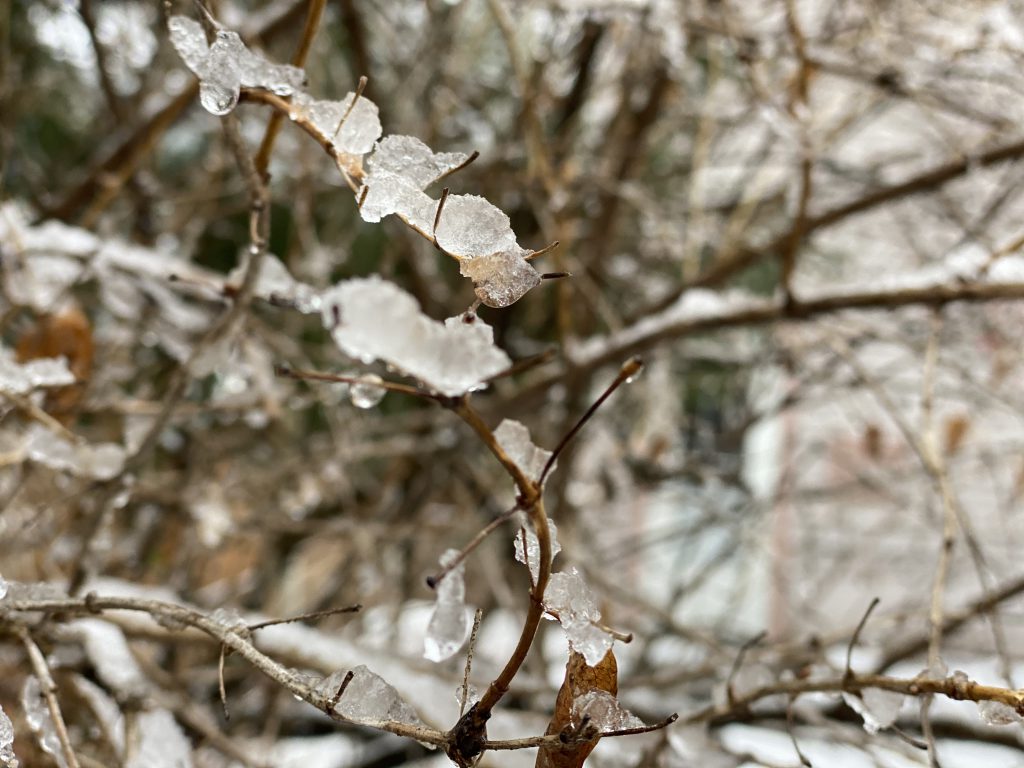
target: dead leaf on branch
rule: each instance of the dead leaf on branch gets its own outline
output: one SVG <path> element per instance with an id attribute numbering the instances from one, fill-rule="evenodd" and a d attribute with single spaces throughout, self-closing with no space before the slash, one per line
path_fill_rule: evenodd
<path id="1" fill-rule="evenodd" d="M 93 366 L 94 348 L 91 325 L 84 313 L 78 307 L 70 307 L 55 314 L 42 316 L 33 326 L 19 337 L 16 347 L 16 360 L 20 363 L 42 358 L 66 358 L 69 369 L 78 381 L 74 384 L 54 389 L 46 397 L 45 410 L 66 425 L 72 421 L 85 390 Z"/>
<path id="2" fill-rule="evenodd" d="M 580 724 L 572 722 L 573 703 L 577 698 L 593 691 L 603 691 L 613 696 L 617 695 L 617 663 L 613 651 L 609 650 L 595 667 L 588 666 L 583 655 L 571 650 L 564 679 L 556 700 L 555 711 L 546 731 L 546 735 L 572 734 L 573 729 Z M 596 737 L 588 741 L 574 742 L 570 739 L 564 746 L 539 749 L 535 768 L 581 768 L 598 741 Z"/>

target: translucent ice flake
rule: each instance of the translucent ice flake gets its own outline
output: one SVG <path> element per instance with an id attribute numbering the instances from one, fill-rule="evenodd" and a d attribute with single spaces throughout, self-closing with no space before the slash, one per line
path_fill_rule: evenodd
<path id="1" fill-rule="evenodd" d="M 866 688 L 860 692 L 859 696 L 853 693 L 843 692 L 842 696 L 845 703 L 863 717 L 865 730 L 872 735 L 890 726 L 896 721 L 906 696 L 896 692 L 872 688 Z"/>
<path id="2" fill-rule="evenodd" d="M 205 109 L 215 115 L 226 115 L 236 107 L 241 87 L 262 88 L 282 96 L 289 96 L 304 84 L 305 76 L 304 71 L 294 66 L 276 64 L 249 50 L 235 31 L 218 29 L 213 44 L 207 48 L 205 34 L 200 24 L 184 17 L 172 16 L 168 23 L 172 43 L 185 63 L 200 79 L 200 101 Z"/>
<path id="3" fill-rule="evenodd" d="M 588 666 L 596 666 L 612 646 L 612 637 L 597 625 L 601 618 L 601 613 L 597 606 L 596 598 L 575 567 L 571 567 L 565 571 L 552 575 L 546 588 L 544 596 L 545 608 L 556 615 L 566 633 L 570 647 L 584 656 Z"/>
<path id="4" fill-rule="evenodd" d="M 450 195 L 446 200 L 435 234 L 439 246 L 445 251 L 461 259 L 477 257 L 518 250 L 516 239 L 508 216 L 484 198 L 473 195 Z"/>
<path id="5" fill-rule="evenodd" d="M 8 582 L 0 575 L 0 601 L 7 595 L 9 588 Z"/>
<path id="6" fill-rule="evenodd" d="M 21 701 L 26 721 L 36 737 L 40 747 L 43 751 L 51 755 L 54 762 L 61 768 L 67 768 L 67 763 L 64 757 L 57 731 L 42 692 L 38 679 L 33 675 L 28 675 L 22 688 Z"/>
<path id="7" fill-rule="evenodd" d="M 202 25 L 197 21 L 185 16 L 175 15 L 168 20 L 168 26 L 170 41 L 181 58 L 188 68 L 198 74 L 209 53 L 209 48 Z"/>
<path id="8" fill-rule="evenodd" d="M 446 174 L 468 161 L 468 156 L 462 153 L 434 153 L 425 143 L 414 137 L 398 135 L 392 135 L 384 138 L 368 161 L 371 177 L 376 173 L 384 171 L 403 176 L 416 188 L 422 190 Z"/>
<path id="9" fill-rule="evenodd" d="M 424 657 L 437 663 L 453 656 L 464 645 L 470 630 L 470 621 L 465 600 L 464 565 L 460 564 L 448 572 L 436 587 L 436 601 L 434 611 L 429 622 L 424 642 Z M 440 565 L 445 568 L 455 561 L 459 554 L 459 550 L 449 549 L 440 557 Z"/>
<path id="10" fill-rule="evenodd" d="M 24 453 L 31 460 L 60 471 L 66 471 L 78 476 L 105 480 L 116 476 L 123 467 L 126 456 L 124 447 L 111 443 L 89 444 L 85 443 L 73 444 L 41 425 L 33 424 L 28 429 L 23 446 Z"/>
<path id="11" fill-rule="evenodd" d="M 526 477 L 534 481 L 539 480 L 544 466 L 553 453 L 539 448 L 532 443 L 528 428 L 519 422 L 514 420 L 504 419 L 494 433 L 495 439 L 511 460 L 516 464 Z"/>
<path id="12" fill-rule="evenodd" d="M 0 765 L 4 768 L 18 768 L 19 763 L 13 750 L 14 733 L 13 724 L 0 706 Z"/>
<path id="13" fill-rule="evenodd" d="M 1022 721 L 1021 715 L 1014 709 L 1008 705 L 1001 702 L 985 700 L 977 703 L 978 709 L 980 717 L 986 724 L 998 726 L 1005 725 L 1011 725 Z"/>
<path id="14" fill-rule="evenodd" d="M 460 396 L 508 367 L 512 363 L 503 351 L 494 346 L 492 329 L 473 314 L 450 318 L 442 325 L 422 314 L 414 298 L 395 285 L 374 276 L 341 282 L 323 295 L 323 318 L 335 341 L 344 353 L 365 363 L 383 360 L 443 395 Z"/>
<path id="15" fill-rule="evenodd" d="M 71 385 L 75 382 L 75 376 L 69 371 L 65 358 L 45 358 L 33 360 L 20 364 L 11 359 L 0 350 L 0 392 L 18 395 L 25 394 L 36 388 Z"/>
<path id="16" fill-rule="evenodd" d="M 531 575 L 531 580 L 534 584 L 539 576 L 540 560 L 540 548 L 538 539 L 535 531 L 529 522 L 524 521 L 514 540 L 515 556 L 517 561 L 528 565 Z M 561 550 L 561 546 L 557 539 L 557 529 L 553 521 L 548 517 L 548 525 L 551 542 L 551 552 L 552 560 Z"/>
<path id="17" fill-rule="evenodd" d="M 417 187 L 406 176 L 381 169 L 367 177 L 364 187 L 366 194 L 360 207 L 360 214 L 364 221 L 378 222 L 386 215 L 397 214 L 426 235 L 431 232 L 438 202 Z"/>
<path id="18" fill-rule="evenodd" d="M 352 155 L 362 155 L 371 151 L 382 132 L 378 108 L 374 102 L 361 96 L 352 104 L 357 95 L 350 91 L 341 101 L 317 100 L 302 92 L 296 92 L 292 100 L 292 118 L 305 118 L 340 152 Z"/>
<path id="19" fill-rule="evenodd" d="M 179 725 L 171 712 L 165 709 L 155 709 L 138 714 L 134 720 L 134 727 L 129 730 L 133 740 L 127 751 L 129 756 L 125 764 L 126 768 L 190 768 L 193 764 L 190 740 Z"/>
<path id="20" fill-rule="evenodd" d="M 463 276 L 468 277 L 474 282 L 476 295 L 485 305 L 498 308 L 511 305 L 542 281 L 540 275 L 525 258 L 530 252 L 517 247 L 513 249 L 460 260 L 460 271 Z"/>
<path id="21" fill-rule="evenodd" d="M 627 729 L 643 727 L 645 723 L 620 705 L 616 698 L 608 692 L 601 690 L 593 690 L 575 698 L 572 703 L 571 718 L 573 724 L 579 726 L 582 722 L 584 717 L 589 717 L 589 722 L 603 732 L 617 731 Z"/>
<path id="22" fill-rule="evenodd" d="M 397 722 L 412 725 L 423 725 L 413 708 L 401 698 L 395 688 L 362 664 L 352 670 L 353 677 L 332 710 L 349 721 L 372 726 L 388 722 Z M 323 697 L 325 705 L 333 700 L 347 675 L 346 671 L 338 671 L 323 679 L 316 687 L 316 693 Z"/>

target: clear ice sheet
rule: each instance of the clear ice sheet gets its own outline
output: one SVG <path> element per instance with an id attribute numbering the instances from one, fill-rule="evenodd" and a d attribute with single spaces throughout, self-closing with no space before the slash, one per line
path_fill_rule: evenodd
<path id="1" fill-rule="evenodd" d="M 507 355 L 493 344 L 493 330 L 474 315 L 469 323 L 461 316 L 450 318 L 442 325 L 423 314 L 414 298 L 398 287 L 376 276 L 343 281 L 323 295 L 323 322 L 344 354 L 366 363 L 381 360 L 422 382 L 435 391 L 448 396 L 458 396 L 478 386 L 486 379 L 508 368 L 512 364 Z"/>

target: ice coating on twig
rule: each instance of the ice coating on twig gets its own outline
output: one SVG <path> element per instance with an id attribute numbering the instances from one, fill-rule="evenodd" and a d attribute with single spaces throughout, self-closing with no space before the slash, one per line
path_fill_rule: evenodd
<path id="1" fill-rule="evenodd" d="M 191 743 L 171 712 L 165 709 L 154 709 L 137 714 L 129 733 L 133 738 L 128 750 L 130 757 L 125 764 L 126 768 L 188 768 L 193 765 Z"/>
<path id="2" fill-rule="evenodd" d="M 588 722 L 603 732 L 607 732 L 644 727 L 643 721 L 621 706 L 615 696 L 603 690 L 592 690 L 577 697 L 573 700 L 571 712 L 571 722 L 578 727 L 586 716 L 590 718 Z"/>
<path id="3" fill-rule="evenodd" d="M 544 467 L 552 453 L 533 444 L 528 428 L 520 422 L 505 418 L 494 432 L 494 436 L 498 443 L 512 461 L 516 464 L 526 477 L 535 482 L 539 480 Z"/>
<path id="4" fill-rule="evenodd" d="M 437 584 L 435 607 L 429 623 L 424 641 L 424 657 L 435 662 L 443 661 L 454 655 L 464 644 L 470 632 L 471 624 L 467 606 L 465 604 L 464 564 L 460 563 L 445 574 L 444 578 Z M 455 549 L 448 549 L 441 557 L 439 561 L 442 568 L 446 568 L 458 558 L 460 553 Z"/>
<path id="5" fill-rule="evenodd" d="M 306 315 L 320 311 L 320 299 L 318 291 L 311 286 L 295 279 L 284 264 L 276 257 L 269 256 L 263 260 L 253 292 L 256 296 L 272 303 L 286 303 Z M 227 283 L 237 290 L 240 285 L 248 263 L 243 263 L 230 273 Z"/>
<path id="6" fill-rule="evenodd" d="M 4 766 L 4 768 L 18 768 L 19 763 L 13 750 L 14 732 L 13 723 L 0 706 L 0 766 Z"/>
<path id="7" fill-rule="evenodd" d="M 435 153 L 423 142 L 415 137 L 400 135 L 389 135 L 381 141 L 368 163 L 371 174 L 380 171 L 385 171 L 403 176 L 419 189 L 423 189 L 469 160 L 465 153 Z"/>
<path id="8" fill-rule="evenodd" d="M 544 604 L 547 611 L 555 614 L 566 633 L 571 648 L 584 656 L 588 666 L 596 666 L 612 646 L 612 636 L 594 624 L 602 619 L 596 598 L 576 568 L 571 566 L 565 571 L 552 574 L 544 593 Z"/>
<path id="9" fill-rule="evenodd" d="M 864 729 L 871 734 L 875 734 L 884 729 L 889 727 L 896 721 L 900 710 L 906 698 L 905 694 L 874 688 L 866 688 L 861 691 L 859 696 L 853 693 L 843 692 L 842 696 L 845 704 L 862 716 Z"/>
<path id="10" fill-rule="evenodd" d="M 378 107 L 374 102 L 362 96 L 353 104 L 356 94 L 350 90 L 342 100 L 318 100 L 301 91 L 297 91 L 293 96 L 291 114 L 293 118 L 304 117 L 340 152 L 351 155 L 363 155 L 371 151 L 382 132 Z"/>
<path id="11" fill-rule="evenodd" d="M 75 475 L 103 480 L 112 478 L 122 470 L 126 456 L 123 446 L 111 443 L 74 444 L 39 424 L 32 424 L 28 429 L 22 449 L 28 458 L 56 470 L 67 471 Z"/>
<path id="12" fill-rule="evenodd" d="M 474 315 L 464 315 L 450 318 L 442 325 L 423 314 L 414 298 L 398 287 L 376 276 L 343 281 L 323 295 L 323 321 L 343 353 L 367 363 L 380 359 L 422 382 L 438 393 L 449 396 L 462 395 L 510 366 L 511 362 L 507 355 L 493 344 L 493 329 Z"/>
<path id="13" fill-rule="evenodd" d="M 60 743 L 56 728 L 45 700 L 38 678 L 31 674 L 26 677 L 21 694 L 21 701 L 26 722 L 35 734 L 40 748 L 51 756 L 54 762 L 61 768 L 68 768 Z"/>
<path id="14" fill-rule="evenodd" d="M 426 234 L 431 232 L 438 203 L 422 190 L 469 159 L 464 153 L 435 153 L 420 140 L 410 136 L 392 135 L 384 138 L 367 162 L 369 172 L 364 182 L 366 195 L 360 208 L 361 217 L 366 221 L 375 222 L 395 212 Z"/>
<path id="15" fill-rule="evenodd" d="M 44 358 L 32 360 L 20 364 L 10 359 L 7 354 L 0 352 L 0 392 L 17 395 L 25 394 L 37 388 L 63 386 L 75 383 L 75 378 L 68 368 L 66 358 Z"/>
<path id="16" fill-rule="evenodd" d="M 517 247 L 513 249 L 460 260 L 460 273 L 474 282 L 475 293 L 480 300 L 488 306 L 499 308 L 511 305 L 542 281 L 540 275 L 525 258 L 531 252 Z"/>
<path id="17" fill-rule="evenodd" d="M 535 584 L 539 576 L 540 560 L 540 550 L 539 541 L 532 525 L 528 520 L 524 519 L 514 539 L 515 557 L 517 561 L 528 565 L 531 575 L 531 582 Z M 549 534 L 551 541 L 551 554 L 552 560 L 561 550 L 561 546 L 557 538 L 557 527 L 549 516 L 548 521 Z"/>
<path id="18" fill-rule="evenodd" d="M 207 46 L 205 31 L 199 23 L 186 17 L 172 16 L 168 22 L 170 39 L 183 61 L 200 78 L 200 101 L 205 109 L 215 115 L 225 115 L 231 112 L 237 104 L 241 87 L 262 88 L 282 96 L 292 95 L 305 83 L 305 74 L 302 69 L 289 65 L 276 64 L 249 50 L 235 31 L 218 28 L 212 45 Z"/>
<path id="19" fill-rule="evenodd" d="M 352 669 L 353 677 L 333 707 L 333 711 L 347 720 L 366 725 L 375 726 L 383 723 L 394 722 L 416 725 L 423 725 L 415 710 L 401 698 L 396 689 L 364 665 L 360 665 Z M 338 670 L 322 680 L 316 687 L 316 691 L 328 703 L 334 700 L 348 672 Z"/>
<path id="20" fill-rule="evenodd" d="M 437 243 L 446 252 L 461 259 L 485 256 L 499 252 L 512 251 L 518 247 L 509 217 L 502 211 L 484 198 L 476 195 L 450 195 L 447 199 L 435 232 Z"/>

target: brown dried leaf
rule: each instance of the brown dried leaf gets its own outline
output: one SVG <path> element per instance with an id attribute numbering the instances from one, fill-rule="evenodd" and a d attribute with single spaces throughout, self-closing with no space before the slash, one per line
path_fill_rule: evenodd
<path id="1" fill-rule="evenodd" d="M 613 696 L 617 694 L 617 664 L 613 651 L 609 650 L 601 661 L 594 667 L 588 666 L 582 654 L 571 650 L 564 679 L 556 700 L 555 711 L 546 731 L 546 735 L 559 735 L 571 727 L 571 713 L 573 701 L 580 696 L 594 690 L 606 691 Z M 568 744 L 564 747 L 540 748 L 534 768 L 581 768 L 599 740 L 595 738 L 590 741 Z"/>
<path id="2" fill-rule="evenodd" d="M 19 364 L 33 359 L 63 357 L 67 359 L 69 371 L 78 379 L 76 384 L 54 389 L 48 394 L 44 409 L 63 423 L 68 424 L 72 419 L 82 398 L 92 370 L 94 354 L 94 346 L 90 321 L 78 307 L 72 307 L 54 314 L 40 317 L 34 326 L 21 335 L 16 345 L 16 357 Z"/>

